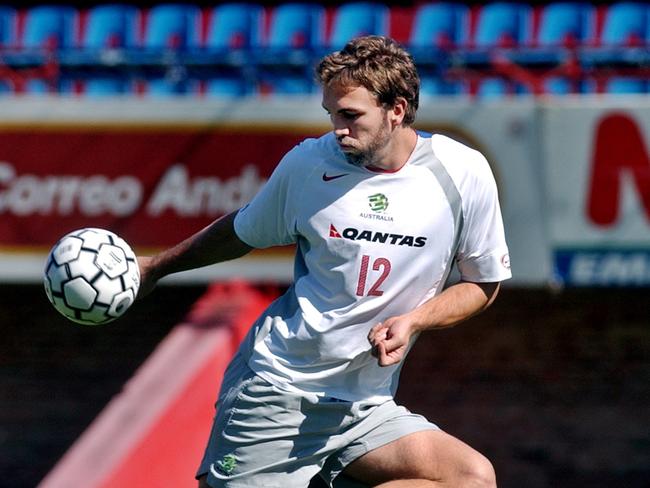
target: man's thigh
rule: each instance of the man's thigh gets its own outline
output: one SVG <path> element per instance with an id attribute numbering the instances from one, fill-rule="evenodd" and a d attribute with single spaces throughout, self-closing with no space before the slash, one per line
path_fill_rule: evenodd
<path id="1" fill-rule="evenodd" d="M 446 481 L 459 479 L 480 469 L 491 469 L 489 462 L 480 453 L 456 438 L 440 430 L 425 430 L 407 435 L 369 452 L 358 458 L 346 467 L 343 474 L 372 486 L 396 479 L 423 479 L 435 481 Z"/>

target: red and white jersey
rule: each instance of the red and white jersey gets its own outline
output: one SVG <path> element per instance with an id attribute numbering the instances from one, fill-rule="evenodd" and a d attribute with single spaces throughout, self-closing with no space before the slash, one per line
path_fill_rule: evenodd
<path id="1" fill-rule="evenodd" d="M 306 140 L 287 153 L 258 195 L 235 216 L 235 232 L 244 243 L 259 248 L 296 243 L 295 281 L 288 291 L 267 309 L 254 326 L 242 350 L 254 371 L 278 387 L 299 390 L 345 400 L 382 402 L 394 395 L 401 365 L 379 368 L 367 338 L 370 327 L 392 316 L 404 314 L 441 292 L 454 262 L 463 280 L 478 282 L 498 282 L 511 276 L 496 185 L 488 163 L 480 153 L 442 135 L 418 136 L 417 145 L 406 164 L 397 172 L 378 172 L 348 164 L 331 132 L 320 138 Z"/>

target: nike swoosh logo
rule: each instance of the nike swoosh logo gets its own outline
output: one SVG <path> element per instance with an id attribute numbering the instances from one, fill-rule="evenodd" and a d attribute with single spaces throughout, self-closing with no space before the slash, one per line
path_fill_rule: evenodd
<path id="1" fill-rule="evenodd" d="M 327 175 L 327 173 L 323 173 L 322 178 L 322 180 L 326 182 L 340 178 L 348 175 L 348 173 L 333 175 Z"/>

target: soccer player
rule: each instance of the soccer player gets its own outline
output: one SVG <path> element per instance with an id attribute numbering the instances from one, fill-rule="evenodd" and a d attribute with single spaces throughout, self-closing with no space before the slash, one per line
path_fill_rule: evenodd
<path id="1" fill-rule="evenodd" d="M 418 133 L 412 127 L 418 106 L 419 80 L 412 58 L 394 40 L 374 35 L 351 40 L 344 48 L 323 58 L 316 71 L 323 90 L 322 104 L 334 129 L 318 139 L 307 139 L 288 152 L 257 196 L 246 206 L 222 218 L 181 243 L 153 257 L 140 258 L 145 294 L 159 278 L 171 273 L 240 257 L 252 249 L 296 243 L 295 283 L 260 316 L 251 329 L 225 373 L 212 432 L 197 475 L 200 487 L 307 487 L 312 477 L 319 475 L 330 486 L 426 487 L 443 486 L 463 487 L 496 486 L 494 468 L 484 456 L 427 420 L 394 403 L 399 373 L 407 353 L 421 332 L 452 326 L 484 310 L 496 297 L 500 281 L 510 277 L 508 254 L 494 179 L 486 159 L 478 152 L 444 136 Z M 459 270 L 460 282 L 444 287 L 453 264 Z"/>

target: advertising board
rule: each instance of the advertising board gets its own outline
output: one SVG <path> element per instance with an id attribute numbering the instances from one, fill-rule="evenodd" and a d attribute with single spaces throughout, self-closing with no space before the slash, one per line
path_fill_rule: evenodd
<path id="1" fill-rule="evenodd" d="M 650 286 L 650 153 L 648 149 L 650 129 L 650 103 L 646 100 L 609 99 L 571 104 L 547 105 L 543 114 L 545 189 L 549 234 L 557 280 L 563 285 L 590 286 Z"/>
<path id="2" fill-rule="evenodd" d="M 39 281 L 47 251 L 64 233 L 79 227 L 105 227 L 121 235 L 140 253 L 150 253 L 179 241 L 249 201 L 264 183 L 284 153 L 305 137 L 317 136 L 329 130 L 329 122 L 318 97 L 280 99 L 272 97 L 231 102 L 212 100 L 166 100 L 2 99 L 0 103 L 0 281 Z M 488 158 L 497 182 L 513 271 L 511 284 L 527 286 L 648 286 L 650 282 L 650 167 L 647 136 L 650 132 L 650 101 L 643 97 L 620 98 L 586 97 L 538 100 L 523 97 L 510 100 L 422 99 L 415 128 L 447 134 L 479 150 Z M 242 259 L 171 277 L 171 281 L 201 282 L 234 277 L 288 281 L 292 278 L 292 247 L 255 251 Z"/>

